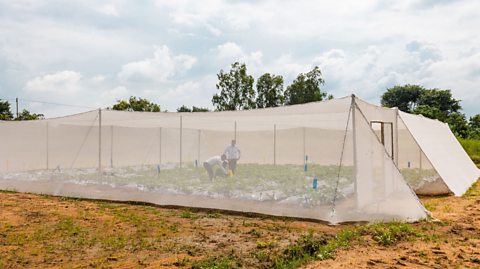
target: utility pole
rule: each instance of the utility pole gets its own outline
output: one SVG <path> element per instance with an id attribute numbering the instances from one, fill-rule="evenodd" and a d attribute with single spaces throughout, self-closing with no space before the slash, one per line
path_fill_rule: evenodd
<path id="1" fill-rule="evenodd" d="M 16 118 L 18 118 L 18 98 L 16 98 Z"/>

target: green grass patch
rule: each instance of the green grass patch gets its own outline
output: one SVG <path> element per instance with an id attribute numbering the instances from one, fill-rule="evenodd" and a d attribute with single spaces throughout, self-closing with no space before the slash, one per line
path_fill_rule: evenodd
<path id="1" fill-rule="evenodd" d="M 271 249 L 278 245 L 278 242 L 275 240 L 266 240 L 268 241 L 257 240 L 257 248 L 259 249 L 263 249 L 267 248 Z"/>
<path id="2" fill-rule="evenodd" d="M 316 234 L 310 233 L 300 237 L 295 243 L 288 246 L 278 256 L 271 259 L 272 261 L 271 268 L 287 269 L 288 268 L 296 268 L 312 260 L 320 259 L 321 260 L 331 257 L 336 249 L 341 245 L 337 243 L 337 237 L 324 234 Z"/>
<path id="3" fill-rule="evenodd" d="M 193 219 L 198 219 L 199 217 L 198 215 L 194 213 L 187 209 L 183 210 L 180 214 L 181 219 L 182 218 Z"/>
<path id="4" fill-rule="evenodd" d="M 477 166 L 480 166 L 480 140 L 474 139 L 466 139 L 458 138 L 459 141 L 467 153 L 471 158 Z"/>
<path id="5" fill-rule="evenodd" d="M 476 181 L 476 182 L 472 184 L 468 190 L 467 190 L 463 196 L 465 197 L 476 196 L 480 195 L 478 188 L 478 181 Z"/>
<path id="6" fill-rule="evenodd" d="M 212 257 L 205 260 L 194 262 L 192 265 L 192 269 L 229 269 L 242 268 L 242 266 L 237 257 L 232 255 L 228 255 L 230 256 L 223 257 L 217 258 L 219 257 Z"/>
<path id="7" fill-rule="evenodd" d="M 420 237 L 423 235 L 408 224 L 397 222 L 393 222 L 391 223 L 379 223 L 368 225 L 364 227 L 364 233 L 370 234 L 375 241 L 379 244 L 385 246 L 393 245 L 398 242 L 403 240 L 407 240 L 413 237 Z"/>
<path id="8" fill-rule="evenodd" d="M 0 189 L 0 193 L 16 193 L 19 192 L 15 189 L 6 189 L 4 190 Z"/>
<path id="9" fill-rule="evenodd" d="M 438 201 L 434 200 L 432 201 L 430 201 L 424 202 L 424 205 L 427 210 L 431 212 L 436 211 L 438 205 Z"/>

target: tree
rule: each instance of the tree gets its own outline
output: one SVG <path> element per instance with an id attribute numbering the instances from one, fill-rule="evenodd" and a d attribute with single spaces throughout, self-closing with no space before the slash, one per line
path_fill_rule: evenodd
<path id="1" fill-rule="evenodd" d="M 18 121 L 25 120 L 35 120 L 44 119 L 44 115 L 42 114 L 31 113 L 27 110 L 25 109 L 14 119 Z"/>
<path id="2" fill-rule="evenodd" d="M 221 92 L 214 95 L 212 99 L 212 103 L 217 111 L 233 110 L 250 109 L 255 108 L 255 92 L 253 88 L 254 78 L 250 75 L 248 75 L 246 65 L 235 62 L 231 67 L 230 71 L 226 74 L 222 69 L 218 75 L 217 73 L 218 82 L 215 87 Z"/>
<path id="3" fill-rule="evenodd" d="M 13 115 L 11 111 L 10 110 L 10 103 L 7 101 L 0 101 L 0 120 L 11 120 L 13 119 Z"/>
<path id="4" fill-rule="evenodd" d="M 455 135 L 462 138 L 466 138 L 468 137 L 469 129 L 468 123 L 464 114 L 458 112 L 454 112 L 450 114 L 449 114 L 446 120 L 450 128 Z"/>
<path id="5" fill-rule="evenodd" d="M 288 86 L 285 92 L 285 103 L 288 105 L 299 104 L 318 101 L 321 101 L 325 99 L 331 99 L 334 97 L 332 95 L 328 95 L 326 92 L 322 92 L 320 86 L 324 84 L 321 71 L 317 65 L 312 70 L 305 74 L 300 73 L 297 77 L 292 84 Z"/>
<path id="6" fill-rule="evenodd" d="M 193 106 L 192 107 L 191 109 L 188 107 L 184 105 L 180 106 L 182 107 L 177 108 L 177 112 L 207 112 L 210 110 L 207 108 L 205 108 Z"/>
<path id="7" fill-rule="evenodd" d="M 117 104 L 113 105 L 112 109 L 115 110 L 130 110 L 134 111 L 155 112 L 160 112 L 160 107 L 159 105 L 149 101 L 149 100 L 143 98 L 131 96 L 128 101 L 122 100 L 117 100 Z"/>
<path id="8" fill-rule="evenodd" d="M 425 105 L 419 105 L 415 108 L 416 109 L 410 113 L 426 116 L 424 117 L 427 117 L 433 119 L 443 119 L 441 120 L 445 122 L 446 118 L 445 113 L 438 108 Z"/>
<path id="9" fill-rule="evenodd" d="M 433 116 L 435 117 L 430 117 L 446 122 L 450 114 L 457 112 L 461 110 L 460 101 L 453 98 L 450 90 L 426 89 L 420 95 L 417 101 L 418 106 L 436 108 L 437 112 Z M 414 111 L 415 114 L 420 114 L 417 108 Z"/>
<path id="10" fill-rule="evenodd" d="M 426 89 L 421 86 L 417 85 L 412 85 L 408 84 L 403 86 L 395 86 L 387 90 L 381 97 L 381 102 L 382 106 L 387 107 L 397 107 L 402 111 L 406 112 L 411 113 L 415 110 L 419 98 L 421 94 Z"/>
<path id="11" fill-rule="evenodd" d="M 192 108 L 192 112 L 206 112 L 211 111 L 207 108 L 193 106 Z"/>
<path id="12" fill-rule="evenodd" d="M 453 98 L 450 90 L 428 89 L 418 85 L 413 85 L 407 84 L 402 86 L 398 85 L 388 89 L 381 97 L 381 105 L 387 107 L 396 107 L 405 112 L 417 114 L 421 114 L 427 117 L 440 120 L 445 122 L 450 114 L 461 110 L 460 101 Z"/>
<path id="13" fill-rule="evenodd" d="M 468 125 L 469 125 L 468 137 L 474 139 L 480 139 L 480 114 L 473 115 L 475 116 L 470 117 Z"/>
<path id="14" fill-rule="evenodd" d="M 26 120 L 34 120 L 43 119 L 45 115 L 41 114 L 37 114 L 33 113 L 25 109 L 17 116 L 19 117 L 14 117 L 11 111 L 10 110 L 10 103 L 7 101 L 0 101 L 0 120 L 15 120 L 19 121 Z"/>
<path id="15" fill-rule="evenodd" d="M 184 105 L 180 106 L 182 107 L 177 108 L 177 112 L 192 112 L 192 109 L 191 109 Z"/>
<path id="16" fill-rule="evenodd" d="M 269 74 L 270 73 L 266 73 L 258 78 L 256 85 L 257 96 L 256 99 L 256 108 L 276 107 L 280 106 L 284 104 L 283 77 Z"/>
<path id="17" fill-rule="evenodd" d="M 465 117 L 465 115 L 459 112 L 462 108 L 460 105 L 460 100 L 453 98 L 450 90 L 432 89 L 427 89 L 421 86 L 408 84 L 403 86 L 395 86 L 387 90 L 381 97 L 381 102 L 383 106 L 392 107 L 396 106 L 403 111 L 415 114 L 420 114 L 426 117 L 439 120 L 448 123 L 453 133 L 460 137 L 467 137 L 469 133 L 469 126 Z"/>

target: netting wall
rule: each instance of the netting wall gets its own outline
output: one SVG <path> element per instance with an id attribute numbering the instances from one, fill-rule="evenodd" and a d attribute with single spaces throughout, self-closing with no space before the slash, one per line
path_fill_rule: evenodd
<path id="1" fill-rule="evenodd" d="M 452 192 L 437 172 L 410 131 L 407 127 L 403 120 L 399 115 L 399 111 L 395 109 L 375 106 L 358 99 L 358 106 L 370 123 L 378 138 L 383 144 L 388 154 L 397 166 L 404 178 L 410 186 L 417 194 L 426 195 L 431 195 L 448 194 Z M 381 131 L 383 124 L 383 133 Z"/>
<path id="2" fill-rule="evenodd" d="M 108 111 L 94 111 L 62 118 L 25 122 L 0 122 L 0 189 L 88 198 L 148 202 L 158 204 L 221 209 L 324 220 L 334 223 L 348 221 L 416 220 L 425 216 L 425 211 L 400 174 L 391 157 L 362 111 L 349 97 L 325 102 L 278 108 L 247 111 L 196 113 L 148 113 Z M 239 158 L 236 162 L 232 159 L 214 161 L 226 152 L 233 139 L 236 143 L 235 150 Z"/>
<path id="3" fill-rule="evenodd" d="M 398 155 L 398 166 L 405 179 L 417 194 L 426 195 L 434 195 L 447 194 L 452 193 L 437 172 L 406 126 L 401 118 L 398 121 L 398 141 L 400 149 Z"/>
<path id="4" fill-rule="evenodd" d="M 369 124 L 368 120 L 359 108 L 356 113 L 360 119 L 356 121 L 356 143 L 357 157 L 356 164 L 357 192 L 357 203 L 363 213 L 381 216 L 387 219 L 418 219 L 426 216 L 425 210 L 418 200 L 414 192 L 408 185 L 394 163 L 391 156 L 385 148 Z"/>

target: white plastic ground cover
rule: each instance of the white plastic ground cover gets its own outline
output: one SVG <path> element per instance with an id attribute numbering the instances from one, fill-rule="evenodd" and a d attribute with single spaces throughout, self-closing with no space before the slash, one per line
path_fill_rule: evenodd
<path id="1" fill-rule="evenodd" d="M 426 217 L 427 213 L 404 179 L 385 147 L 381 144 L 363 111 L 359 100 L 350 96 L 336 100 L 275 108 L 243 111 L 193 113 L 162 113 L 130 112 L 101 110 L 47 120 L 15 122 L 0 122 L 0 188 L 20 191 L 86 198 L 149 202 L 159 204 L 211 208 L 323 220 L 333 223 L 352 221 L 413 221 Z M 204 167 L 205 160 L 216 155 L 221 155 L 232 140 L 236 140 L 241 155 L 236 173 L 209 178 Z"/>
<path id="2" fill-rule="evenodd" d="M 468 189 L 480 176 L 480 171 L 469 157 L 451 131 L 447 124 L 420 116 L 408 114 L 400 111 L 400 117 L 403 121 L 433 166 L 450 190 L 457 196 L 463 195 Z"/>

